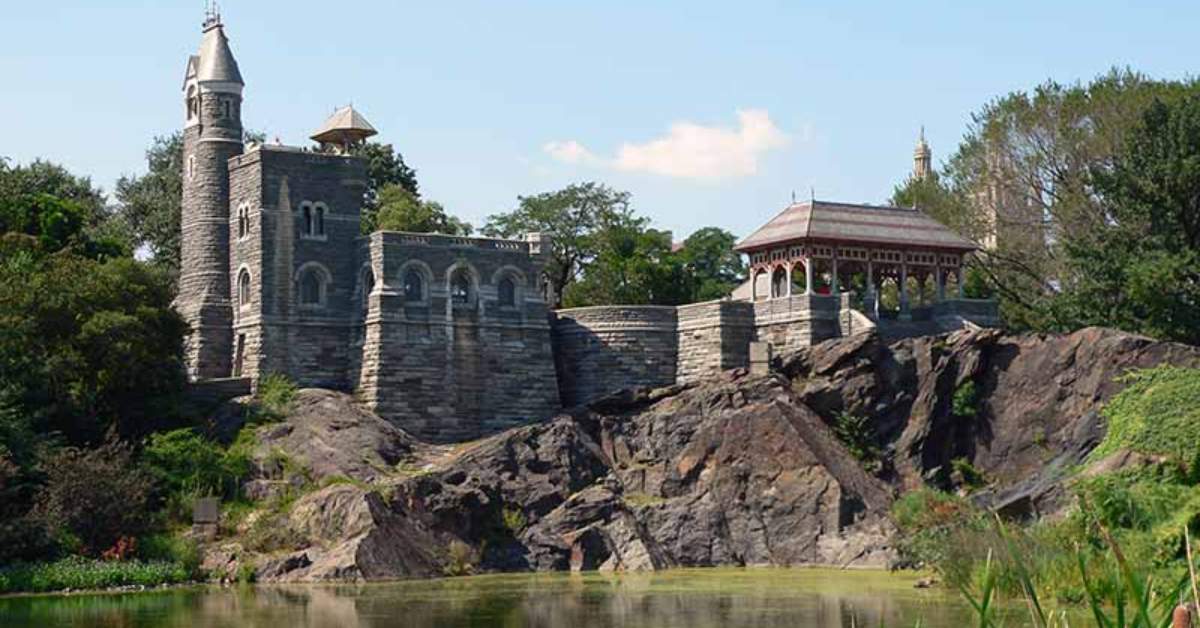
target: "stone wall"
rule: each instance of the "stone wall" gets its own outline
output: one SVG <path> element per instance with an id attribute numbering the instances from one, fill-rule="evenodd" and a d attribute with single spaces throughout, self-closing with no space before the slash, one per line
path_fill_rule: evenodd
<path id="1" fill-rule="evenodd" d="M 680 306 L 601 306 L 556 311 L 553 333 L 560 394 L 566 406 L 583 404 L 623 388 L 660 386 L 698 381 L 730 368 L 748 368 L 750 341 L 766 341 L 776 354 L 841 335 L 839 299 L 825 295 L 800 296 L 754 302 L 725 300 Z"/>
<path id="2" fill-rule="evenodd" d="M 840 333 L 838 317 L 840 306 L 838 297 L 814 294 L 762 300 L 753 303 L 757 341 L 767 342 L 775 355 L 797 348 L 810 346 L 823 340 L 837 337 Z"/>
<path id="3" fill-rule="evenodd" d="M 362 348 L 354 376 L 360 398 L 382 416 L 421 438 L 440 442 L 467 440 L 549 417 L 560 408 L 547 308 L 539 285 L 544 252 L 535 243 L 437 235 L 378 232 L 360 241 L 360 253 L 377 279 L 367 299 L 367 313 L 361 324 Z M 459 303 L 451 297 L 451 280 L 461 272 L 470 279 L 470 293 Z M 505 278 L 515 283 L 513 304 L 501 304 L 499 285 Z M 412 271 L 420 278 L 420 289 L 406 291 L 406 279 Z"/>
<path id="4" fill-rule="evenodd" d="M 728 369 L 749 367 L 749 344 L 754 338 L 754 309 L 751 303 L 743 301 L 712 301 L 703 303 L 681 306 L 677 310 L 678 353 L 676 379 L 680 383 L 700 380 Z"/>
<path id="5" fill-rule="evenodd" d="M 554 326 L 555 357 L 563 405 L 572 406 L 586 403 L 610 392 L 632 386 L 662 386 L 675 384 L 679 345 L 677 326 L 677 308 L 669 306 L 597 306 L 556 311 Z"/>

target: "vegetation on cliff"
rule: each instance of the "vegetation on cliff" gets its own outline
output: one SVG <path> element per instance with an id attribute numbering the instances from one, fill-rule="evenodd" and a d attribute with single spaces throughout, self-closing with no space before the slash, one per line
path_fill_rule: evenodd
<path id="1" fill-rule="evenodd" d="M 1042 599 L 1071 603 L 1136 603 L 1135 592 L 1121 562 L 1138 572 L 1138 586 L 1147 586 L 1161 597 L 1172 595 L 1189 572 L 1185 533 L 1200 536 L 1200 480 L 1195 472 L 1200 445 L 1196 432 L 1200 419 L 1196 409 L 1200 398 L 1200 369 L 1163 366 L 1131 372 L 1121 379 L 1127 386 L 1107 403 L 1102 412 L 1108 422 L 1107 435 L 1069 482 L 1071 498 L 1078 504 L 1063 517 L 1000 530 L 989 512 L 974 505 L 970 498 L 926 489 L 906 494 L 896 504 L 892 512 L 901 531 L 898 547 L 909 563 L 930 565 L 952 586 L 971 588 L 986 580 L 1008 596 L 1024 596 L 1029 588 Z"/>

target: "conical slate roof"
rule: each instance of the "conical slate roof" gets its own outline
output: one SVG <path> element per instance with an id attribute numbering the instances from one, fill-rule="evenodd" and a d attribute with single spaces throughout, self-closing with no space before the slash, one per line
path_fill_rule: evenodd
<path id="1" fill-rule="evenodd" d="M 351 106 L 346 106 L 335 111 L 311 137 L 314 141 L 325 143 L 342 143 L 346 141 L 358 141 L 377 134 L 373 126 L 357 111 Z"/>
<path id="2" fill-rule="evenodd" d="M 231 51 L 221 23 L 216 22 L 205 29 L 201 45 L 197 70 L 197 79 L 202 82 L 211 81 L 227 82 L 244 85 L 237 63 Z"/>

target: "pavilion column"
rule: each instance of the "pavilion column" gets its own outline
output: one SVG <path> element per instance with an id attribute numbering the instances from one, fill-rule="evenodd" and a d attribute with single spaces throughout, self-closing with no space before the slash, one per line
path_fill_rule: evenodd
<path id="1" fill-rule="evenodd" d="M 936 301 L 945 301 L 945 292 L 944 269 L 939 265 L 935 267 Z"/>
<path id="2" fill-rule="evenodd" d="M 899 297 L 899 318 L 902 320 L 911 320 L 911 313 L 909 305 L 909 298 L 907 282 L 908 272 L 906 260 L 902 260 L 900 268 Z"/>
<path id="3" fill-rule="evenodd" d="M 792 296 L 792 278 L 793 268 L 794 264 L 788 264 L 786 267 L 786 278 L 787 286 L 784 294 L 788 297 Z"/>
<path id="4" fill-rule="evenodd" d="M 961 260 L 960 263 L 956 270 L 957 298 L 961 299 L 964 298 L 963 272 L 961 264 Z"/>
<path id="5" fill-rule="evenodd" d="M 832 266 L 831 273 L 831 295 L 836 296 L 840 293 L 838 270 L 838 260 L 835 249 L 832 259 L 831 266 Z"/>
<path id="6" fill-rule="evenodd" d="M 875 293 L 873 266 L 873 261 L 869 258 L 867 262 L 866 279 L 866 292 L 868 296 L 873 297 Z"/>
<path id="7" fill-rule="evenodd" d="M 809 256 L 805 261 L 805 276 L 806 282 L 805 295 L 813 295 L 813 283 L 814 285 L 813 276 L 813 259 Z"/>

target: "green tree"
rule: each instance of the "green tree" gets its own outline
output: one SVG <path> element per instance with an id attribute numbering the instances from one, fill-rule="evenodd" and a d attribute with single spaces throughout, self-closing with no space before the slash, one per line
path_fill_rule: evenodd
<path id="1" fill-rule="evenodd" d="M 690 301 L 705 301 L 727 297 L 745 278 L 746 269 L 742 256 L 732 249 L 737 241 L 733 234 L 716 227 L 707 227 L 698 230 L 685 239 L 676 256 L 688 274 L 691 287 Z"/>
<path id="2" fill-rule="evenodd" d="M 415 198 L 421 198 L 415 170 L 408 166 L 399 152 L 395 151 L 392 145 L 373 142 L 367 142 L 353 146 L 350 153 L 367 160 L 368 185 L 364 197 L 362 228 L 364 234 L 371 232 L 377 223 L 375 216 L 382 204 L 380 194 L 387 187 L 393 185 L 399 186 L 408 192 Z"/>
<path id="3" fill-rule="evenodd" d="M 1109 167 L 1093 166 L 1092 173 L 1097 192 L 1103 201 L 1108 219 L 1085 237 L 1073 237 L 1064 243 L 1064 280 L 1061 293 L 1051 309 L 1054 322 L 1059 329 L 1071 329 L 1086 325 L 1106 325 L 1163 338 L 1200 345 L 1200 196 L 1200 90 L 1186 98 L 1155 102 L 1149 106 Z"/>
<path id="4" fill-rule="evenodd" d="M 47 254 L 32 237 L 9 233 L 0 238 L 0 382 L 9 387 L 20 410 L 36 418 L 39 433 L 58 432 L 72 442 L 97 442 L 110 427 L 131 435 L 152 427 L 151 421 L 171 416 L 171 398 L 182 386 L 182 338 L 187 326 L 170 307 L 172 288 L 164 273 L 128 257 L 103 260 L 87 258 L 65 251 Z"/>
<path id="5" fill-rule="evenodd" d="M 116 184 L 115 195 L 118 205 L 118 215 L 130 233 L 135 245 L 146 247 L 155 263 L 165 268 L 173 275 L 178 273 L 180 260 L 181 214 L 183 160 L 183 140 L 181 131 L 170 135 L 155 137 L 146 152 L 147 174 L 122 176 Z"/>
<path id="6" fill-rule="evenodd" d="M 679 257 L 672 253 L 672 238 L 670 232 L 646 228 L 644 219 L 638 219 L 623 224 L 609 225 L 599 231 L 592 237 L 598 252 L 584 268 L 580 279 L 568 285 L 563 298 L 563 304 L 568 307 L 610 304 L 648 304 L 675 305 L 685 303 L 691 299 L 693 282 Z"/>
<path id="7" fill-rule="evenodd" d="M 551 255 L 545 269 L 546 278 L 558 300 L 553 306 L 561 305 L 565 289 L 580 277 L 585 267 L 600 254 L 602 243 L 599 234 L 606 229 L 640 224 L 643 220 L 635 217 L 630 206 L 629 192 L 618 191 L 602 184 L 588 182 L 570 185 L 560 190 L 518 198 L 518 207 L 509 212 L 490 216 L 482 232 L 491 237 L 519 237 L 526 233 L 539 232 L 548 234 L 553 238 Z"/>
<path id="8" fill-rule="evenodd" d="M 1197 89 L 1195 82 L 1157 81 L 1128 70 L 1115 69 L 1087 83 L 1065 84 L 1049 81 L 1027 91 L 1016 91 L 991 101 L 975 113 L 962 142 L 936 177 L 920 182 L 907 181 L 896 188 L 892 200 L 896 205 L 918 206 L 985 248 L 972 262 L 972 269 L 999 299 L 1004 318 L 1011 327 L 1046 330 L 1057 327 L 1056 303 L 1063 285 L 1088 278 L 1074 276 L 1078 269 L 1068 264 L 1068 247 L 1104 232 L 1110 218 L 1108 204 L 1093 180 L 1093 173 L 1110 169 L 1142 114 L 1155 99 L 1172 102 Z"/>
<path id="9" fill-rule="evenodd" d="M 470 224 L 446 213 L 442 205 L 434 201 L 420 199 L 407 189 L 397 184 L 388 184 L 381 189 L 378 196 L 378 208 L 375 213 L 364 216 L 363 224 L 367 234 L 376 230 L 401 231 L 420 233 L 441 233 L 455 235 L 470 235 L 474 229 Z"/>

